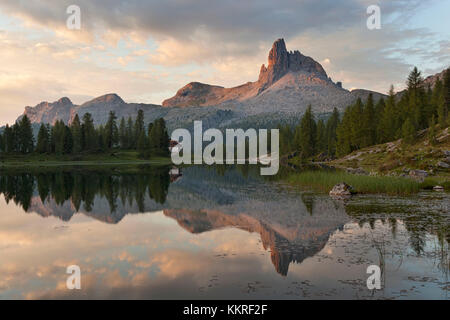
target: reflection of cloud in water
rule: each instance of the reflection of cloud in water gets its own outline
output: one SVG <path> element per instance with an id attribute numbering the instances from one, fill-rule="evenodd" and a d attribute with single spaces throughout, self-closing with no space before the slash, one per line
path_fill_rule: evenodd
<path id="1" fill-rule="evenodd" d="M 32 192 L 28 212 L 35 212 L 40 215 L 24 215 L 21 207 L 0 200 L 0 247 L 2 259 L 0 263 L 0 297 L 53 298 L 230 298 L 293 298 L 325 295 L 354 298 L 357 291 L 362 296 L 368 293 L 364 287 L 365 269 L 368 263 L 378 263 L 378 254 L 373 245 L 383 240 L 395 255 L 387 258 L 387 266 L 398 266 L 398 254 L 406 252 L 400 271 L 389 271 L 392 278 L 387 281 L 396 290 L 408 283 L 402 280 L 419 272 L 437 280 L 431 285 L 434 298 L 439 297 L 440 273 L 429 267 L 435 257 L 430 250 L 430 242 L 438 232 L 449 225 L 445 215 L 435 208 L 442 207 L 442 198 L 424 201 L 418 199 L 403 203 L 401 198 L 390 198 L 388 202 L 395 205 L 395 212 L 384 212 L 385 199 L 370 197 L 359 204 L 357 198 L 344 208 L 343 203 L 333 201 L 327 196 L 310 196 L 285 189 L 252 176 L 245 178 L 236 170 L 225 171 L 221 176 L 215 170 L 194 167 L 185 169 L 182 178 L 171 184 L 166 195 L 164 189 L 154 189 L 150 194 L 151 183 L 142 177 L 139 183 L 146 188 L 144 193 L 141 187 L 131 188 L 138 180 L 132 176 L 124 186 L 106 178 L 88 202 L 69 199 L 49 197 L 42 203 L 41 195 Z M 71 264 L 80 264 L 83 276 L 81 293 L 65 290 L 65 268 Z M 417 236 L 423 248 L 422 256 L 412 257 L 410 240 Z M 347 212 L 360 226 L 351 222 Z M 381 209 L 375 211 L 377 200 Z M 402 222 L 392 223 L 401 217 Z M 425 294 L 418 292 L 417 298 Z M 399 214 L 400 207 L 405 213 Z"/>

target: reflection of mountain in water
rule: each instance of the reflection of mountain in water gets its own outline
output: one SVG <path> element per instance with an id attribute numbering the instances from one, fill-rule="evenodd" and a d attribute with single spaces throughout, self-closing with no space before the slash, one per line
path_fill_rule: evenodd
<path id="1" fill-rule="evenodd" d="M 194 234 L 227 227 L 232 227 L 260 234 L 264 249 L 270 249 L 273 263 L 280 274 L 287 275 L 290 262 L 299 262 L 321 250 L 331 234 L 349 220 L 342 205 L 335 203 L 327 197 L 306 198 L 300 194 L 281 189 L 277 184 L 265 181 L 258 175 L 259 171 L 257 167 L 247 167 L 227 169 L 223 167 L 214 168 L 198 167 L 183 168 L 183 179 L 171 179 L 168 168 L 150 170 L 144 173 L 131 174 L 88 172 L 64 172 L 41 174 L 35 177 L 28 175 L 13 175 L 0 177 L 0 191 L 4 193 L 6 199 L 20 203 L 26 212 L 35 212 L 44 217 L 55 216 L 65 221 L 69 221 L 78 212 L 107 223 L 118 223 L 128 214 L 164 210 L 165 215 L 174 219 L 185 229 Z M 19 195 L 11 187 L 19 185 L 27 190 Z"/>
<path id="2" fill-rule="evenodd" d="M 263 212 L 260 208 L 253 210 L 249 207 L 243 212 L 234 211 L 234 206 L 229 207 L 230 211 L 226 213 L 222 211 L 213 209 L 198 210 L 180 209 L 168 209 L 163 211 L 165 215 L 176 220 L 180 226 L 192 233 L 200 233 L 228 227 L 235 227 L 250 232 L 256 232 L 260 234 L 264 249 L 270 249 L 272 261 L 278 273 L 282 275 L 287 275 L 290 262 L 300 263 L 306 258 L 314 255 L 324 247 L 331 233 L 342 226 L 348 219 L 342 206 L 336 206 L 331 200 L 322 199 L 314 202 L 313 210 L 311 214 L 307 211 L 305 206 L 298 205 L 289 213 L 280 206 L 280 210 Z"/>

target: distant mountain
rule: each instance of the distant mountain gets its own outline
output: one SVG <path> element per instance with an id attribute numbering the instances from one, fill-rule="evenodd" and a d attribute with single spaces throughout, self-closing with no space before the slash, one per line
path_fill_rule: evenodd
<path id="1" fill-rule="evenodd" d="M 274 127 L 279 124 L 295 124 L 304 112 L 308 105 L 311 105 L 314 112 L 319 115 L 326 115 L 336 107 L 341 111 L 359 98 L 365 100 L 371 92 L 376 101 L 385 95 L 363 89 L 345 90 L 340 82 L 333 82 L 321 65 L 311 57 L 307 57 L 298 51 L 288 52 L 283 39 L 277 39 L 269 52 L 267 67 L 263 64 L 257 81 L 230 88 L 194 82 L 189 83 L 178 91 L 175 96 L 164 101 L 162 105 L 135 103 L 127 103 L 116 94 L 112 93 L 96 98 L 81 105 L 75 105 L 66 97 L 52 103 L 43 102 L 34 107 L 26 107 L 24 112 L 30 119 L 32 123 L 53 123 L 60 119 L 69 124 L 77 113 L 81 119 L 86 112 L 92 113 L 96 125 L 103 124 L 107 121 L 109 111 L 114 111 L 118 118 L 131 116 L 135 118 L 139 109 L 143 109 L 146 123 L 162 116 L 166 121 L 170 130 L 177 128 L 192 128 L 194 120 L 202 120 L 205 129 L 210 127 L 225 128 Z M 438 77 L 443 77 L 441 73 L 426 78 L 425 82 L 433 85 Z"/>
<path id="2" fill-rule="evenodd" d="M 445 72 L 448 70 L 450 70 L 450 68 L 446 68 L 448 69 L 444 69 L 442 72 L 426 77 L 424 80 L 425 87 L 426 86 L 431 85 L 429 86 L 434 87 L 435 84 L 438 79 L 442 82 L 443 82 Z"/>
<path id="3" fill-rule="evenodd" d="M 53 103 L 43 102 L 34 107 L 26 107 L 24 114 L 26 114 L 32 123 L 47 123 L 54 124 L 57 120 L 61 120 L 70 124 L 77 113 L 81 119 L 85 113 L 91 113 L 96 124 L 102 124 L 106 122 L 110 111 L 114 111 L 119 118 L 137 114 L 138 109 L 153 109 L 161 106 L 147 104 L 127 103 L 123 101 L 123 99 L 116 94 L 112 93 L 91 100 L 81 105 L 74 105 L 70 99 L 65 97 Z"/>

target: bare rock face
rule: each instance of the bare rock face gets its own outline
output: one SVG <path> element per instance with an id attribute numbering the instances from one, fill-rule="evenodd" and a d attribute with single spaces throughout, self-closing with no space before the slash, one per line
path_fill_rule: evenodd
<path id="1" fill-rule="evenodd" d="M 277 39 L 269 52 L 267 68 L 264 64 L 261 67 L 258 81 L 254 82 L 249 82 L 240 86 L 231 88 L 227 88 L 194 82 L 190 83 L 179 90 L 174 97 L 163 101 L 162 105 L 165 107 L 208 106 L 218 105 L 230 101 L 248 101 L 265 91 L 289 73 L 297 73 L 300 75 L 295 82 L 294 86 L 298 87 L 300 83 L 305 83 L 336 86 L 337 91 L 345 91 L 330 80 L 322 66 L 312 58 L 302 55 L 299 51 L 289 52 L 287 51 L 284 39 Z M 284 82 L 293 82 L 290 80 L 285 80 Z M 293 94 L 287 93 L 287 97 Z"/>
<path id="2" fill-rule="evenodd" d="M 53 124 L 60 119 L 67 123 L 70 117 L 72 110 L 75 106 L 68 97 L 64 97 L 56 101 L 51 103 L 47 102 L 42 102 L 34 107 L 26 106 L 25 110 L 23 115 L 27 115 L 32 123 L 49 123 Z"/>
<path id="3" fill-rule="evenodd" d="M 268 54 L 268 64 L 261 66 L 258 80 L 254 82 L 249 82 L 233 88 L 227 88 L 195 82 L 190 83 L 181 89 L 171 98 L 162 102 L 163 107 L 214 107 L 238 110 L 248 116 L 268 114 L 288 115 L 289 118 L 294 114 L 300 114 L 304 112 L 308 105 L 312 106 L 313 111 L 319 113 L 332 112 L 335 107 L 340 110 L 353 103 L 359 98 L 365 100 L 370 92 L 376 102 L 384 95 L 366 90 L 355 90 L 350 92 L 342 87 L 342 83 L 333 82 L 319 63 L 310 57 L 304 55 L 298 51 L 287 51 L 284 39 L 278 39 L 273 44 Z"/>
<path id="4" fill-rule="evenodd" d="M 450 68 L 447 68 L 441 72 L 427 77 L 426 79 L 425 77 L 423 84 L 424 82 L 424 84 L 426 88 L 429 84 L 433 88 L 435 84 L 438 79 L 442 82 L 443 82 L 445 74 L 445 72 L 450 72 Z"/>
<path id="5" fill-rule="evenodd" d="M 294 72 L 303 71 L 320 76 L 326 79 L 327 75 L 325 71 L 320 64 L 311 58 L 303 55 L 299 51 L 289 52 L 287 51 L 284 39 L 278 39 L 273 45 L 269 53 L 268 62 L 268 67 L 266 68 L 264 64 L 262 65 L 258 81 L 260 87 L 259 91 L 261 92 L 281 78 L 290 71 Z"/>

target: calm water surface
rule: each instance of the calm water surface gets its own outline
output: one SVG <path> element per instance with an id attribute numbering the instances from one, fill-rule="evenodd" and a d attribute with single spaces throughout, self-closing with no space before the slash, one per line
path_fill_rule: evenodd
<path id="1" fill-rule="evenodd" d="M 328 196 L 294 190 L 278 182 L 268 181 L 258 176 L 258 171 L 247 167 L 217 168 L 191 167 L 178 172 L 169 168 L 145 168 L 137 170 L 74 170 L 35 174 L 20 172 L 0 173 L 0 299 L 96 298 L 121 299 L 360 299 L 449 299 L 450 196 L 445 193 L 422 193 L 413 197 L 357 196 L 348 201 L 334 200 Z M 370 291 L 366 285 L 366 268 L 372 264 L 380 265 L 383 272 L 381 290 Z M 82 289 L 71 291 L 66 288 L 66 267 L 74 264 L 79 265 L 82 273 Z"/>

